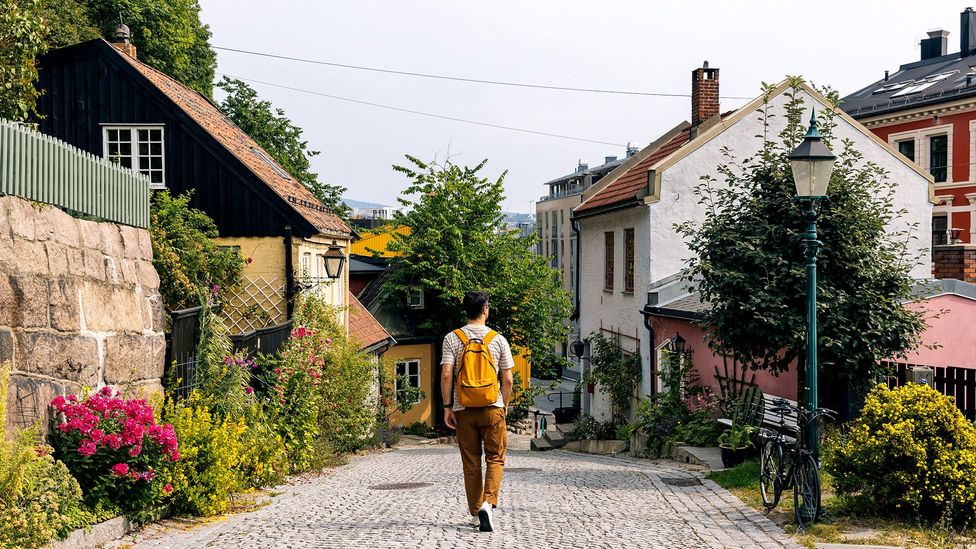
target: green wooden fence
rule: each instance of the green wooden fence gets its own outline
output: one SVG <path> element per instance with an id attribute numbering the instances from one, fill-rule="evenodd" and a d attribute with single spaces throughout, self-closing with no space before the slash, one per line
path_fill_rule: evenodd
<path id="1" fill-rule="evenodd" d="M 0 193 L 19 196 L 30 200 L 52 204 L 73 212 L 123 224 L 144 228 L 148 226 L 149 216 L 150 181 L 148 177 L 81 150 L 62 141 L 9 121 L 0 120 Z"/>

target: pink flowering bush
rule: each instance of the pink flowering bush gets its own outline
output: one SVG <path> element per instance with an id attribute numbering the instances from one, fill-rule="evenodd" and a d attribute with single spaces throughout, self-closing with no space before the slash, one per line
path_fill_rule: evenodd
<path id="1" fill-rule="evenodd" d="M 268 391 L 266 408 L 271 424 L 283 440 L 288 457 L 290 472 L 299 472 L 311 469 L 318 450 L 316 443 L 319 432 L 318 416 L 322 398 L 318 389 L 325 365 L 325 354 L 331 344 L 331 339 L 325 334 L 303 325 L 292 330 L 291 336 L 277 359 L 268 361 L 264 374 Z"/>
<path id="2" fill-rule="evenodd" d="M 51 435 L 56 457 L 66 464 L 81 486 L 86 503 L 95 509 L 113 506 L 130 515 L 150 508 L 164 497 L 164 483 L 156 474 L 165 463 L 178 461 L 180 456 L 176 434 L 172 425 L 156 423 L 152 408 L 143 400 L 125 399 L 108 386 L 82 399 L 74 395 L 56 397 L 51 403 L 53 410 Z"/>

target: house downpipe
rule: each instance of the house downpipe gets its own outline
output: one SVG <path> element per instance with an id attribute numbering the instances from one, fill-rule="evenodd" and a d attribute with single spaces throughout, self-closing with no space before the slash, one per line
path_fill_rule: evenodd
<path id="1" fill-rule="evenodd" d="M 580 282 L 581 251 L 582 249 L 580 237 L 579 222 L 575 215 L 571 214 L 571 231 L 575 234 L 576 238 L 575 271 L 574 275 L 575 281 L 574 304 L 574 309 L 569 320 L 578 322 L 580 317 L 580 295 L 581 291 Z"/>
<path id="2" fill-rule="evenodd" d="M 286 226 L 284 239 L 285 249 L 285 287 L 286 309 L 286 319 L 290 320 L 293 316 L 295 292 L 295 279 L 294 275 L 292 254 L 293 240 L 292 230 L 291 226 Z"/>

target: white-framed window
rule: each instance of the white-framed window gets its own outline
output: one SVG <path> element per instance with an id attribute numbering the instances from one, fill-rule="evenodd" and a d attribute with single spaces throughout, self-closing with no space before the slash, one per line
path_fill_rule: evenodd
<path id="1" fill-rule="evenodd" d="M 420 288 L 410 288 L 407 292 L 407 296 L 406 300 L 409 307 L 416 309 L 424 309 L 424 299 L 423 290 Z"/>
<path id="2" fill-rule="evenodd" d="M 408 387 L 401 385 L 401 382 L 406 382 L 410 388 L 421 388 L 420 375 L 420 359 L 404 359 L 396 362 L 395 370 L 396 374 L 395 385 L 395 390 L 398 395 Z"/>
<path id="3" fill-rule="evenodd" d="M 104 125 L 103 130 L 103 153 L 105 158 L 109 160 L 148 176 L 150 180 L 150 187 L 156 189 L 165 188 L 164 169 L 164 129 L 162 125 L 142 126 L 118 126 Z"/>
<path id="4" fill-rule="evenodd" d="M 302 276 L 304 277 L 308 277 L 312 276 L 311 267 L 311 259 L 312 255 L 309 251 L 302 254 L 301 262 Z"/>
<path id="5" fill-rule="evenodd" d="M 904 155 L 914 161 L 917 166 L 932 174 L 937 185 L 944 186 L 953 184 L 953 151 L 952 147 L 954 127 L 951 123 L 922 129 L 888 134 L 888 140 L 889 144 Z M 971 152 L 975 148 L 971 145 Z M 971 123 L 970 130 L 974 129 Z"/>

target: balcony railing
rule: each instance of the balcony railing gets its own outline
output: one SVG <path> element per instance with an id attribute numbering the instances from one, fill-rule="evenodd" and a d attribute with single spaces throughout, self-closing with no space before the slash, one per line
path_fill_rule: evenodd
<path id="1" fill-rule="evenodd" d="M 585 190 L 585 186 L 580 185 L 572 186 L 564 190 L 551 192 L 551 194 L 540 197 L 539 201 L 552 200 L 580 194 Z"/>

